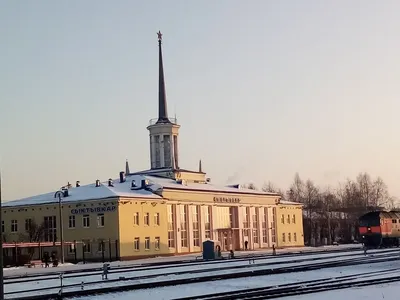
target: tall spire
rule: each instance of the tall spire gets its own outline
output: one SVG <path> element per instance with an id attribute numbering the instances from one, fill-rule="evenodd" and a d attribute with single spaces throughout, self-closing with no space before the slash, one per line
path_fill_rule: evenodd
<path id="1" fill-rule="evenodd" d="M 160 31 L 156 34 L 158 35 L 159 53 L 159 105 L 158 110 L 159 108 L 159 114 L 157 123 L 170 123 L 168 116 L 167 110 L 166 93 L 165 88 L 164 73 L 163 69 L 162 48 L 162 35 Z"/>
<path id="2" fill-rule="evenodd" d="M 200 158 L 199 163 L 199 172 L 202 173 L 202 162 Z"/>
<path id="3" fill-rule="evenodd" d="M 129 164 L 127 158 L 126 160 L 125 173 L 126 175 L 130 174 Z"/>

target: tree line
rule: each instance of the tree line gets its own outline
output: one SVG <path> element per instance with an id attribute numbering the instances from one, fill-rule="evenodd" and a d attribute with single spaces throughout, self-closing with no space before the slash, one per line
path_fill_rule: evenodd
<path id="1" fill-rule="evenodd" d="M 360 173 L 354 180 L 350 179 L 339 183 L 336 187 L 320 188 L 310 179 L 303 180 L 297 172 L 293 181 L 287 190 L 280 189 L 271 182 L 265 183 L 260 189 L 265 192 L 271 192 L 280 194 L 283 200 L 292 201 L 304 204 L 303 215 L 304 240 L 307 245 L 313 245 L 330 244 L 334 242 L 345 243 L 352 242 L 360 239 L 357 228 L 359 217 L 369 211 L 376 210 L 396 210 L 396 199 L 389 194 L 388 187 L 380 177 L 373 178 L 367 173 Z M 245 186 L 251 189 L 258 189 L 255 185 L 251 183 Z"/>

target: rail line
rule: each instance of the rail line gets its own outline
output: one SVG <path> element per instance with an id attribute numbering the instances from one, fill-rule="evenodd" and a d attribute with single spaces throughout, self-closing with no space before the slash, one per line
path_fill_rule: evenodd
<path id="1" fill-rule="evenodd" d="M 327 255 L 336 253 L 357 252 L 362 252 L 361 248 L 335 249 L 312 251 L 301 251 L 293 253 L 281 253 L 274 256 L 270 253 L 253 253 L 236 255 L 235 261 L 245 261 L 251 259 L 257 260 L 266 259 L 287 258 L 300 256 L 323 255 Z M 142 268 L 152 269 L 157 269 L 184 266 L 188 266 L 219 263 L 227 263 L 232 261 L 226 259 L 207 261 L 209 260 L 197 259 L 191 260 L 177 260 L 165 262 L 161 262 L 139 263 L 120 266 L 111 266 L 111 270 L 126 270 Z M 61 271 L 64 274 L 93 273 L 93 275 L 97 274 L 101 274 L 102 266 L 92 267 L 71 270 L 57 271 L 53 271 L 41 273 L 37 272 L 33 273 L 28 273 L 17 275 L 10 275 L 4 276 L 4 280 L 11 279 L 38 277 L 43 277 L 55 275 L 59 275 Z M 371 250 L 375 253 L 395 252 L 395 249 L 388 249 L 386 250 Z"/>
<path id="2" fill-rule="evenodd" d="M 104 286 L 100 286 L 82 290 L 73 290 L 68 291 L 67 289 L 76 288 L 81 285 L 75 284 L 63 286 L 63 297 L 79 297 L 92 295 L 125 291 L 172 286 L 211 281 L 232 279 L 236 278 L 260 276 L 297 272 L 301 272 L 326 268 L 367 264 L 386 262 L 398 260 L 398 255 L 383 255 L 378 257 L 366 257 L 337 261 L 309 264 L 301 266 L 284 267 L 273 269 L 268 269 L 252 270 L 240 272 L 210 275 L 188 278 L 140 283 L 130 283 L 122 285 Z M 9 299 L 29 300 L 42 299 L 46 300 L 55 299 L 58 293 L 49 293 L 32 296 L 13 297 Z M 142 279 L 137 277 L 119 279 L 114 281 L 105 281 L 91 282 L 90 285 L 105 285 L 112 283 Z M 59 289 L 56 287 L 29 290 L 29 292 L 43 292 L 50 289 L 54 290 Z M 17 291 L 19 292 L 6 293 L 5 295 L 26 293 L 26 291 Z M 148 275 L 152 277 L 157 275 Z"/>
<path id="3" fill-rule="evenodd" d="M 252 289 L 239 290 L 230 292 L 179 298 L 172 299 L 175 300 L 192 300 L 196 299 L 201 300 L 218 300 L 239 299 L 243 300 L 256 299 L 269 299 L 300 295 L 347 288 L 374 285 L 400 281 L 400 275 L 388 278 L 387 277 L 358 280 L 364 278 L 372 277 L 379 275 L 394 273 L 399 273 L 399 270 L 384 271 L 379 274 L 360 274 L 341 277 L 331 278 L 312 281 L 307 281 L 299 283 Z"/>
<path id="4" fill-rule="evenodd" d="M 193 273 L 211 272 L 214 271 L 234 269 L 248 268 L 249 264 L 243 265 L 244 264 L 233 266 L 233 264 L 246 262 L 254 260 L 251 257 L 246 259 L 233 259 L 213 262 L 213 264 L 224 263 L 229 263 L 232 265 L 225 267 L 219 266 L 196 270 L 178 271 L 160 273 L 156 276 L 169 275 L 179 275 Z M 189 265 L 185 265 L 154 267 L 144 267 L 124 269 L 111 269 L 109 272 L 110 275 L 115 274 L 121 274 L 145 271 L 169 269 L 173 267 L 178 268 L 182 268 L 195 265 L 191 264 Z M 300 259 L 287 261 L 288 262 L 278 261 L 268 262 L 267 258 L 265 263 L 258 263 L 257 266 L 271 266 L 281 264 L 303 263 L 309 261 L 316 261 L 330 259 L 334 259 L 334 257 L 330 258 L 324 257 L 305 257 Z M 60 273 L 56 273 L 57 277 L 53 277 L 54 275 L 27 278 L 7 279 L 4 281 L 4 285 L 40 281 L 48 281 L 57 279 Z M 98 270 L 97 272 L 72 274 L 64 274 L 64 279 L 84 277 L 94 276 L 103 274 Z M 362 254 L 347 253 L 340 256 L 341 257 L 361 256 Z M 374 253 L 375 254 L 393 253 L 393 250 L 387 250 Z M 196 265 L 205 265 L 204 263 Z M 254 267 L 254 264 L 249 266 Z M 143 276 L 138 278 L 143 279 Z M 262 260 L 260 257 L 258 260 Z"/>

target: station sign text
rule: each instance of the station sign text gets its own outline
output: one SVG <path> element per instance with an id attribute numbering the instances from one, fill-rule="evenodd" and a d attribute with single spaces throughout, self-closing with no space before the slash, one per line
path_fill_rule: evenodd
<path id="1" fill-rule="evenodd" d="M 98 206 L 100 207 L 82 208 L 71 209 L 71 214 L 82 214 L 93 213 L 97 213 L 112 212 L 116 210 L 116 206 L 112 206 L 102 207 Z"/>
<path id="2" fill-rule="evenodd" d="M 215 197 L 213 198 L 214 202 L 223 203 L 239 203 L 241 201 L 240 198 L 230 197 Z"/>

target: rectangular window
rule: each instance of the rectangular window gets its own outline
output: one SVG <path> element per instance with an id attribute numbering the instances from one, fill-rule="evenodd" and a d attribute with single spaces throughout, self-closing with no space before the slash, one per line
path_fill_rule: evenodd
<path id="1" fill-rule="evenodd" d="M 141 238 L 137 237 L 134 239 L 134 249 L 135 251 L 139 251 L 140 249 L 140 239 Z"/>
<path id="2" fill-rule="evenodd" d="M 295 224 L 296 223 L 296 219 L 295 214 L 293 214 L 292 219 L 292 223 Z"/>
<path id="3" fill-rule="evenodd" d="M 297 242 L 297 233 L 293 233 L 293 238 L 294 242 Z"/>
<path id="4" fill-rule="evenodd" d="M 26 219 L 25 222 L 25 231 L 29 232 L 30 230 L 31 232 L 32 224 L 32 219 L 28 218 L 30 219 Z"/>
<path id="5" fill-rule="evenodd" d="M 70 215 L 69 218 L 69 228 L 75 228 L 76 226 L 76 219 L 75 215 Z"/>
<path id="6" fill-rule="evenodd" d="M 104 227 L 105 225 L 105 217 L 103 213 L 99 214 L 97 216 L 97 227 Z"/>
<path id="7" fill-rule="evenodd" d="M 268 244 L 268 227 L 267 229 L 268 223 L 268 208 L 264 207 L 266 208 L 263 208 L 263 213 L 262 230 L 263 238 L 262 236 L 263 242 L 264 244 Z"/>
<path id="8" fill-rule="evenodd" d="M 252 218 L 253 224 L 253 228 L 258 228 L 258 218 L 256 210 L 256 208 L 254 208 L 254 213 Z"/>
<path id="9" fill-rule="evenodd" d="M 174 212 L 172 204 L 167 206 L 168 214 L 168 247 L 171 248 L 175 248 L 175 241 L 174 222 Z"/>
<path id="10" fill-rule="evenodd" d="M 212 207 L 211 206 L 208 206 L 204 207 L 205 225 L 205 238 L 207 239 L 211 239 L 211 221 L 210 223 L 211 217 L 211 211 Z"/>
<path id="11" fill-rule="evenodd" d="M 155 240 L 155 250 L 160 250 L 160 237 L 156 237 Z"/>
<path id="12" fill-rule="evenodd" d="M 245 207 L 244 210 L 244 217 L 243 228 L 249 228 L 250 226 L 250 207 Z"/>
<path id="13" fill-rule="evenodd" d="M 284 242 L 285 244 L 286 240 L 285 233 L 282 233 L 282 242 Z"/>
<path id="14" fill-rule="evenodd" d="M 290 224 L 290 215 L 288 213 L 287 218 L 287 223 Z"/>
<path id="15" fill-rule="evenodd" d="M 272 243 L 276 243 L 276 225 L 277 219 L 276 208 L 275 206 L 272 210 L 273 218 L 272 216 L 271 229 L 271 241 Z"/>
<path id="16" fill-rule="evenodd" d="M 149 213 L 145 213 L 144 216 L 144 224 L 145 226 L 149 226 L 149 220 L 150 216 L 149 218 Z"/>
<path id="17" fill-rule="evenodd" d="M 14 232 L 18 232 L 18 221 L 16 220 L 12 220 L 11 223 L 11 232 L 16 233 Z"/>
<path id="18" fill-rule="evenodd" d="M 105 251 L 105 247 L 104 242 L 103 240 L 98 240 L 98 249 L 97 251 L 102 253 L 103 252 Z"/>
<path id="19" fill-rule="evenodd" d="M 171 150 L 172 148 L 170 135 L 165 135 L 163 136 L 164 160 L 164 164 L 167 168 L 168 167 L 172 166 L 171 162 L 172 156 Z"/>
<path id="20" fill-rule="evenodd" d="M 56 216 L 48 216 L 44 217 L 44 241 L 47 242 L 53 242 L 57 241 L 57 227 Z"/>
<path id="21" fill-rule="evenodd" d="M 258 244 L 259 241 L 258 236 L 258 230 L 254 229 L 253 232 L 253 243 Z"/>
<path id="22" fill-rule="evenodd" d="M 191 207 L 192 211 L 193 233 L 193 244 L 195 247 L 199 247 L 200 245 L 199 222 L 199 206 L 196 205 Z"/>
<path id="23" fill-rule="evenodd" d="M 291 242 L 291 233 L 288 233 L 288 242 Z"/>
<path id="24" fill-rule="evenodd" d="M 155 154 L 155 168 L 160 168 L 161 166 L 161 162 L 160 145 L 160 136 L 154 136 L 154 140 Z"/>
<path id="25" fill-rule="evenodd" d="M 90 240 L 84 240 L 83 243 L 84 252 L 87 253 L 91 253 L 91 245 Z"/>
<path id="26" fill-rule="evenodd" d="M 187 215 L 186 211 L 187 209 L 187 205 L 181 205 L 179 206 L 180 212 L 180 221 L 181 239 L 181 247 L 188 247 L 188 243 L 187 224 Z"/>
<path id="27" fill-rule="evenodd" d="M 145 250 L 150 250 L 150 237 L 145 237 Z"/>
<path id="28" fill-rule="evenodd" d="M 263 237 L 263 243 L 266 244 L 268 243 L 268 233 L 267 229 L 263 229 L 262 231 Z"/>
<path id="29" fill-rule="evenodd" d="M 139 224 L 139 213 L 137 212 L 135 212 L 133 217 L 133 221 L 134 225 L 138 226 Z"/>
<path id="30" fill-rule="evenodd" d="M 160 215 L 159 213 L 155 213 L 154 216 L 154 225 L 159 226 L 160 224 Z"/>
<path id="31" fill-rule="evenodd" d="M 83 227 L 85 228 L 89 228 L 90 226 L 90 216 L 88 215 L 83 215 L 82 219 L 83 221 Z"/>
<path id="32" fill-rule="evenodd" d="M 281 223 L 284 224 L 285 224 L 285 219 L 283 213 L 281 216 Z"/>

